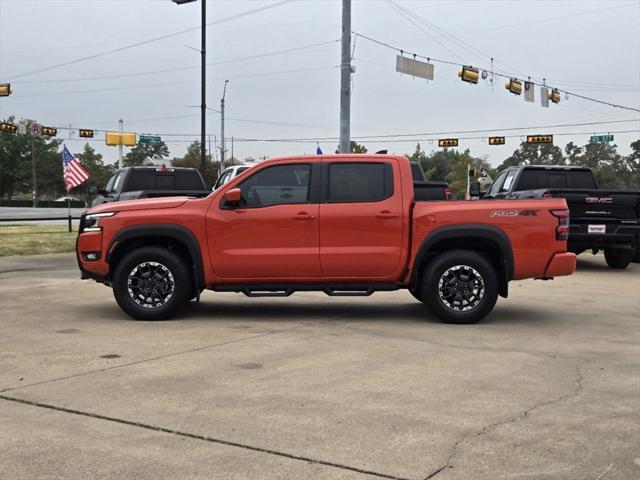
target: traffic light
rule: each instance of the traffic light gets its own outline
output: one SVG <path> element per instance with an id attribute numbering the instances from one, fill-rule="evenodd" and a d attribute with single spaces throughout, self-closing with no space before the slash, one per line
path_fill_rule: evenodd
<path id="1" fill-rule="evenodd" d="M 458 72 L 458 76 L 462 79 L 460 80 L 470 83 L 477 84 L 480 76 L 479 70 L 471 66 L 463 66 L 462 69 Z"/>
<path id="2" fill-rule="evenodd" d="M 94 131 L 90 129 L 80 129 L 79 132 L 79 136 L 82 138 L 93 138 L 94 136 Z"/>
<path id="3" fill-rule="evenodd" d="M 549 99 L 554 103 L 558 104 L 559 103 L 561 98 L 559 90 L 554 88 L 549 95 Z"/>
<path id="4" fill-rule="evenodd" d="M 549 143 L 553 143 L 553 135 L 527 135 L 526 139 L 526 143 L 528 144 Z"/>
<path id="5" fill-rule="evenodd" d="M 458 145 L 458 139 L 456 138 L 451 138 L 449 139 L 439 139 L 438 142 L 438 146 L 441 147 L 457 147 Z"/>
<path id="6" fill-rule="evenodd" d="M 52 127 L 42 127 L 42 135 L 50 137 L 55 137 L 57 134 L 57 129 Z"/>
<path id="7" fill-rule="evenodd" d="M 522 93 L 523 85 L 521 81 L 511 77 L 510 81 L 505 84 L 505 88 L 515 95 L 519 95 Z"/>
<path id="8" fill-rule="evenodd" d="M 7 133 L 16 133 L 17 131 L 17 126 L 9 123 L 3 123 L 5 122 L 1 123 L 0 124 L 0 131 Z"/>
<path id="9" fill-rule="evenodd" d="M 504 136 L 499 136 L 495 137 L 489 137 L 488 142 L 489 145 L 505 145 L 506 141 L 506 140 Z"/>
<path id="10" fill-rule="evenodd" d="M 10 83 L 2 83 L 4 84 L 0 84 L 0 97 L 4 97 L 9 96 L 12 92 L 10 85 Z"/>

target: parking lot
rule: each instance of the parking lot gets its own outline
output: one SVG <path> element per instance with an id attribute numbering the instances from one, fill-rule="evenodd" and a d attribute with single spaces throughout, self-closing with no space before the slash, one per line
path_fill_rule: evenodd
<path id="1" fill-rule="evenodd" d="M 315 293 L 298 293 L 286 299 L 255 299 L 236 294 L 204 293 L 200 304 L 191 303 L 181 319 L 161 322 L 138 322 L 124 317 L 107 287 L 80 280 L 73 254 L 0 258 L 0 479 L 66 478 L 153 479 L 335 478 L 470 479 L 640 479 L 640 265 L 619 272 L 607 268 L 601 256 L 581 255 L 575 276 L 543 281 L 512 282 L 508 300 L 500 299 L 494 312 L 478 325 L 456 326 L 438 323 L 406 292 L 379 293 L 367 298 L 331 298 Z"/>

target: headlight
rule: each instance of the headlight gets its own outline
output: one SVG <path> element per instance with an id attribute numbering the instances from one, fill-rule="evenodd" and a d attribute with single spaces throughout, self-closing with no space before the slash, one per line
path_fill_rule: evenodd
<path id="1" fill-rule="evenodd" d="M 101 219 L 104 218 L 114 216 L 117 212 L 106 212 L 104 213 L 88 214 L 84 217 L 84 221 L 80 223 L 82 223 L 81 233 L 84 232 L 92 232 L 101 231 L 102 227 L 100 224 Z"/>

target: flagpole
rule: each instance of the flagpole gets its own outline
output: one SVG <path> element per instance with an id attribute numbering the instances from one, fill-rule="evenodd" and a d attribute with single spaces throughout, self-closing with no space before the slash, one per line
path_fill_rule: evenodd
<path id="1" fill-rule="evenodd" d="M 65 189 L 67 192 L 67 197 L 68 217 L 68 230 L 71 234 L 72 230 L 72 220 L 70 206 L 69 190 L 65 185 Z M 63 160 L 63 177 L 64 175 L 64 150 L 66 146 L 67 145 L 63 144 L 62 158 Z"/>

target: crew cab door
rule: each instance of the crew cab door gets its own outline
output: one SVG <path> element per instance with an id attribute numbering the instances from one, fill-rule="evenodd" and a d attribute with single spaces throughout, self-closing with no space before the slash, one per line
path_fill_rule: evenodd
<path id="1" fill-rule="evenodd" d="M 403 200 L 398 163 L 394 160 L 351 161 L 347 158 L 338 160 L 324 160 L 320 212 L 320 257 L 323 276 L 328 278 L 361 279 L 369 278 L 384 279 L 396 274 L 403 258 L 404 220 Z"/>
<path id="2" fill-rule="evenodd" d="M 224 185 L 223 189 L 240 188 L 243 194 L 240 205 L 233 207 L 226 204 L 223 197 L 213 202 L 207 213 L 207 236 L 213 271 L 225 279 L 280 279 L 284 281 L 296 277 L 320 277 L 318 229 L 318 195 L 320 175 L 320 164 L 299 162 L 274 165 L 259 169 L 239 184 Z"/>

